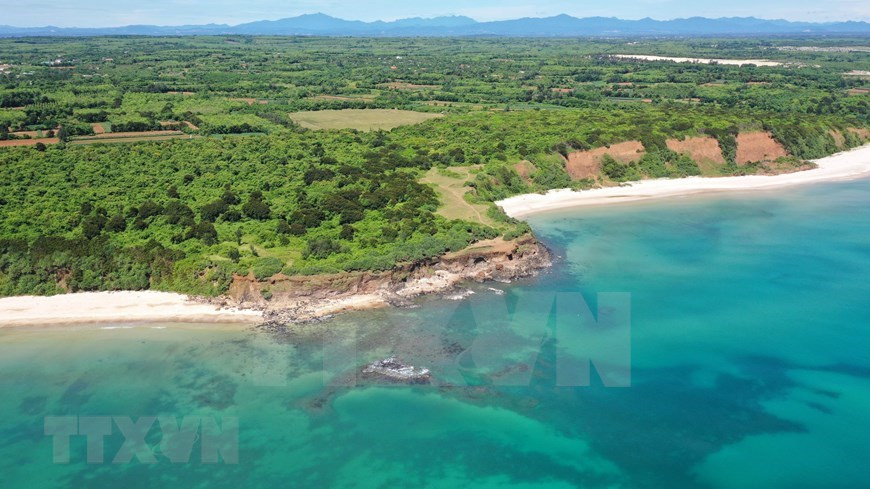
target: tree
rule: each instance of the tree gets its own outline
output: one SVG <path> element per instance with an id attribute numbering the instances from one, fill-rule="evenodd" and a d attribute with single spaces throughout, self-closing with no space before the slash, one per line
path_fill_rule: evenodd
<path id="1" fill-rule="evenodd" d="M 227 254 L 229 259 L 234 263 L 238 263 L 240 259 L 240 253 L 238 249 L 236 248 L 231 248 L 228 252 Z"/>
<path id="2" fill-rule="evenodd" d="M 259 220 L 267 220 L 271 215 L 271 209 L 262 199 L 262 194 L 259 192 L 253 192 L 248 201 L 243 205 L 242 210 L 243 214 L 252 219 Z"/>
<path id="3" fill-rule="evenodd" d="M 66 127 L 67 126 L 60 126 L 60 127 L 57 132 L 56 135 L 60 142 L 67 142 L 69 139 L 69 133 Z"/>
<path id="4" fill-rule="evenodd" d="M 190 228 L 187 235 L 187 239 L 198 238 L 208 245 L 214 244 L 217 241 L 218 235 L 213 223 L 206 221 L 201 221 L 200 223 L 196 224 Z"/>
<path id="5" fill-rule="evenodd" d="M 82 232 L 85 237 L 89 239 L 93 239 L 101 233 L 107 222 L 106 217 L 99 214 L 95 214 L 84 219 L 82 223 Z"/>
<path id="6" fill-rule="evenodd" d="M 157 215 L 162 212 L 162 208 L 156 203 L 149 199 L 144 202 L 138 209 L 139 218 L 144 220 Z"/>
<path id="7" fill-rule="evenodd" d="M 126 228 L 127 225 L 125 217 L 121 214 L 114 214 L 108 221 L 105 226 L 105 230 L 111 232 L 123 232 Z"/>
<path id="8" fill-rule="evenodd" d="M 277 233 L 282 235 L 291 234 L 292 230 L 291 227 L 287 221 L 283 219 L 281 219 L 278 223 L 276 231 Z"/>
<path id="9" fill-rule="evenodd" d="M 217 199 L 202 207 L 200 213 L 203 220 L 210 221 L 215 221 L 228 210 L 228 205 L 223 199 Z"/>

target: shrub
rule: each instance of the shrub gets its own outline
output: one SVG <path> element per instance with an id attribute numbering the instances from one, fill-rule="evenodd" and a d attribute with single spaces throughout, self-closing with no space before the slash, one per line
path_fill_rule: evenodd
<path id="1" fill-rule="evenodd" d="M 280 259 L 273 257 L 266 257 L 257 259 L 251 269 L 258 281 L 259 280 L 265 280 L 281 272 L 284 264 Z"/>

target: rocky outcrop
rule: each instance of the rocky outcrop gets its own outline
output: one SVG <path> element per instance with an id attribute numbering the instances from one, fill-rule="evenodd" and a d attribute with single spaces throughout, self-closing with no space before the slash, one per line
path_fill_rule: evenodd
<path id="1" fill-rule="evenodd" d="M 362 370 L 362 375 L 363 379 L 376 380 L 383 380 L 396 383 L 417 384 L 428 384 L 431 380 L 431 375 L 429 370 L 425 368 L 420 368 L 405 364 L 393 356 L 383 360 L 377 361 L 365 366 Z"/>
<path id="2" fill-rule="evenodd" d="M 518 278 L 530 276 L 551 264 L 550 253 L 532 235 L 526 235 L 517 239 L 507 241 L 500 238 L 478 242 L 465 249 L 420 262 L 400 264 L 390 271 L 367 271 L 309 276 L 288 276 L 279 274 L 261 282 L 252 275 L 235 277 L 226 296 L 215 300 L 221 305 L 262 310 L 267 324 L 276 325 L 317 319 L 347 311 L 406 304 L 414 297 L 424 294 L 446 292 L 464 281 L 493 281 L 508 282 Z"/>

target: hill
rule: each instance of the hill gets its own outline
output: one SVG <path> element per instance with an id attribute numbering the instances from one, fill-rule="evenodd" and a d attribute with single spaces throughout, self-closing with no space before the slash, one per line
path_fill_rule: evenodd
<path id="1" fill-rule="evenodd" d="M 634 20 L 600 17 L 576 18 L 565 14 L 546 18 L 524 18 L 504 21 L 478 22 L 468 17 L 450 16 L 427 19 L 419 18 L 404 19 L 388 22 L 381 21 L 369 22 L 345 20 L 319 13 L 274 20 L 264 20 L 231 26 L 220 24 L 169 26 L 135 25 L 106 28 L 15 27 L 0 25 L 0 37 L 41 36 L 166 35 L 276 35 L 386 37 L 397 36 L 497 36 L 522 37 L 642 36 L 787 35 L 791 34 L 812 35 L 848 34 L 853 35 L 870 35 L 870 23 L 855 21 L 826 23 L 797 22 L 741 17 L 711 19 L 699 17 L 669 20 L 657 20 L 649 18 Z"/>

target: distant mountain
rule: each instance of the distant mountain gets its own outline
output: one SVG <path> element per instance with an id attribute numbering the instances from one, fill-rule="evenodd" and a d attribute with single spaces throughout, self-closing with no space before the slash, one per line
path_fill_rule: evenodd
<path id="1" fill-rule="evenodd" d="M 557 37 L 614 36 L 689 36 L 738 35 L 785 35 L 806 34 L 827 35 L 836 34 L 870 36 L 870 23 L 853 21 L 825 23 L 797 22 L 740 17 L 711 19 L 699 17 L 661 21 L 648 18 L 635 20 L 599 17 L 577 18 L 565 14 L 546 18 L 524 18 L 504 21 L 478 22 L 468 17 L 454 16 L 431 18 L 412 18 L 386 22 L 349 21 L 318 13 L 283 19 L 257 21 L 233 26 L 213 24 L 203 25 L 165 26 L 137 25 L 109 28 L 89 28 L 27 27 L 0 26 L 0 37 L 47 36 L 144 35 L 150 36 L 171 35 L 293 35 L 316 36 L 470 36 Z"/>

